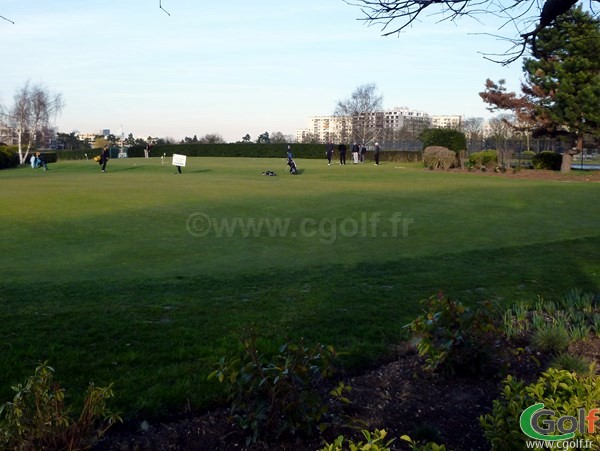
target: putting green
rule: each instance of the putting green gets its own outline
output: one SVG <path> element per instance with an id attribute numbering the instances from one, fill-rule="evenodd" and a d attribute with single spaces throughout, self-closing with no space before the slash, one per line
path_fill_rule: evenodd
<path id="1" fill-rule="evenodd" d="M 111 160 L 106 174 L 101 173 L 97 164 L 87 161 L 54 163 L 46 173 L 25 168 L 0 172 L 0 181 L 4 195 L 0 203 L 3 257 L 0 268 L 5 281 L 82 280 L 97 278 L 146 278 L 262 272 L 271 268 L 298 268 L 332 263 L 347 264 L 390 261 L 395 259 L 550 242 L 598 235 L 599 204 L 591 201 L 599 192 L 596 184 L 533 181 L 468 174 L 426 172 L 420 166 L 392 163 L 329 166 L 323 161 L 297 159 L 301 175 L 290 175 L 283 159 L 188 158 L 188 165 L 179 176 L 169 162 L 156 158 Z M 262 176 L 264 170 L 276 170 L 277 177 Z"/>

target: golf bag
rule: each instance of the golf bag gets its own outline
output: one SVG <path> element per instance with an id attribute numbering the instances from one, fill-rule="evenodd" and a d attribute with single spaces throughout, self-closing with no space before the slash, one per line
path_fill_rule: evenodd
<path id="1" fill-rule="evenodd" d="M 289 172 L 294 175 L 297 175 L 297 167 L 293 159 L 289 158 L 287 164 L 290 167 Z"/>

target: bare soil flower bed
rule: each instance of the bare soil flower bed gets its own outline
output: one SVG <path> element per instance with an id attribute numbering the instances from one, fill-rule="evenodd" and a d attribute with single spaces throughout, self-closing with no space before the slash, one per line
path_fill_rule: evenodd
<path id="1" fill-rule="evenodd" d="M 353 423 L 368 430 L 385 429 L 391 438 L 396 438 L 392 449 L 409 449 L 398 437 L 405 434 L 419 440 L 433 440 L 453 451 L 490 449 L 479 424 L 479 416 L 491 411 L 493 401 L 499 394 L 505 374 L 510 374 L 527 381 L 534 381 L 544 368 L 544 357 L 530 352 L 511 359 L 508 367 L 493 374 L 432 375 L 421 369 L 422 361 L 415 351 L 407 346 L 397 350 L 397 358 L 362 373 L 346 377 L 345 382 L 353 388 L 349 395 L 351 404 L 332 412 L 339 418 L 354 418 Z M 147 426 L 142 431 L 140 423 L 125 425 L 111 431 L 96 445 L 95 450 L 240 450 L 251 451 L 274 450 L 316 450 L 322 447 L 325 439 L 330 443 L 340 434 L 359 440 L 363 437 L 358 430 L 350 427 L 348 422 L 326 430 L 322 436 L 306 439 L 294 438 L 258 443 L 246 447 L 246 434 L 230 421 L 226 408 L 220 408 L 205 414 Z M 570 351 L 600 363 L 600 338 L 596 338 L 573 344 Z"/>

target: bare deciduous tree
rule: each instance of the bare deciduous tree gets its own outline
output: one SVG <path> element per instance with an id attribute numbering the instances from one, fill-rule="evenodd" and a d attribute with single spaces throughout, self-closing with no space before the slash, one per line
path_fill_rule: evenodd
<path id="1" fill-rule="evenodd" d="M 274 144 L 280 143 L 290 143 L 293 141 L 293 137 L 289 135 L 286 135 L 279 131 L 275 131 L 277 132 L 272 132 L 270 136 L 270 142 Z"/>
<path id="2" fill-rule="evenodd" d="M 205 135 L 199 139 L 199 142 L 203 144 L 223 144 L 227 142 L 224 139 L 220 134 L 216 133 L 210 133 Z"/>
<path id="3" fill-rule="evenodd" d="M 484 119 L 480 117 L 470 117 L 465 119 L 462 129 L 464 133 L 467 140 L 467 149 L 469 153 L 480 151 L 482 150 L 483 133 L 484 125 Z"/>
<path id="4" fill-rule="evenodd" d="M 357 142 L 367 144 L 379 139 L 379 136 L 383 129 L 382 96 L 376 94 L 377 87 L 372 83 L 359 86 L 352 94 L 350 98 L 338 102 L 334 112 L 334 116 L 347 117 L 351 128 L 351 139 Z M 344 140 L 349 136 L 344 136 L 340 138 Z"/>
<path id="5" fill-rule="evenodd" d="M 510 25 L 516 30 L 512 36 L 502 36 L 501 38 L 509 42 L 509 47 L 504 55 L 498 55 L 488 54 L 487 59 L 504 64 L 512 63 L 525 53 L 529 44 L 534 55 L 536 51 L 536 40 L 539 32 L 554 23 L 557 17 L 564 13 L 577 3 L 577 0 L 423 0 L 344 0 L 350 5 L 360 7 L 364 15 L 360 20 L 382 26 L 382 34 L 386 36 L 398 33 L 413 25 L 416 21 L 428 13 L 437 17 L 439 22 L 444 21 L 455 21 L 465 16 L 479 19 L 484 16 L 488 17 L 499 18 L 505 22 L 501 28 Z M 593 4 L 600 0 L 588 0 L 593 11 Z"/>
<path id="6" fill-rule="evenodd" d="M 515 130 L 513 123 L 515 119 L 514 115 L 506 114 L 502 114 L 489 120 L 488 125 L 490 135 L 489 137 L 495 142 L 495 150 L 497 151 L 499 159 L 499 163 L 503 165 L 509 164 L 512 157 L 512 151 L 506 143 L 514 136 Z"/>
<path id="7" fill-rule="evenodd" d="M 37 133 L 44 127 L 48 127 L 51 118 L 61 112 L 64 104 L 60 94 L 52 96 L 47 89 L 39 85 L 30 86 L 28 81 L 22 88 L 18 89 L 14 97 L 14 103 L 9 115 L 10 125 L 16 130 L 18 139 L 18 151 L 20 164 L 24 164 L 31 149 L 32 145 L 36 144 Z M 23 145 L 27 137 L 27 148 L 23 154 Z"/>

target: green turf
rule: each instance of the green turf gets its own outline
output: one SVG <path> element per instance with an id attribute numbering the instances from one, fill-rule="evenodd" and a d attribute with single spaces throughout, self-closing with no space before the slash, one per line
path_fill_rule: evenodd
<path id="1" fill-rule="evenodd" d="M 600 213 L 598 184 L 577 182 L 537 181 L 472 174 L 429 172 L 410 164 L 328 166 L 322 161 L 297 159 L 301 175 L 287 175 L 284 160 L 193 158 L 180 176 L 159 159 L 110 160 L 106 175 L 92 162 L 56 162 L 47 173 L 24 168 L 0 172 L 1 200 L 0 325 L 0 400 L 11 396 L 9 387 L 31 373 L 34 363 L 48 358 L 57 371 L 57 378 L 74 391 L 93 380 L 98 384 L 115 383 L 118 407 L 128 415 L 155 415 L 175 411 L 190 401 L 197 409 L 214 400 L 217 387 L 204 381 L 212 363 L 237 345 L 237 336 L 250 324 L 264 337 L 265 348 L 273 350 L 287 338 L 305 337 L 351 352 L 345 361 L 351 366 L 366 364 L 384 355 L 389 344 L 398 341 L 404 324 L 418 311 L 418 300 L 442 290 L 467 302 L 493 298 L 502 302 L 535 301 L 537 295 L 552 297 L 574 286 L 597 292 L 600 285 Z M 199 228 L 207 219 L 213 226 L 206 234 Z M 277 178 L 260 175 L 267 169 L 278 172 Z"/>

